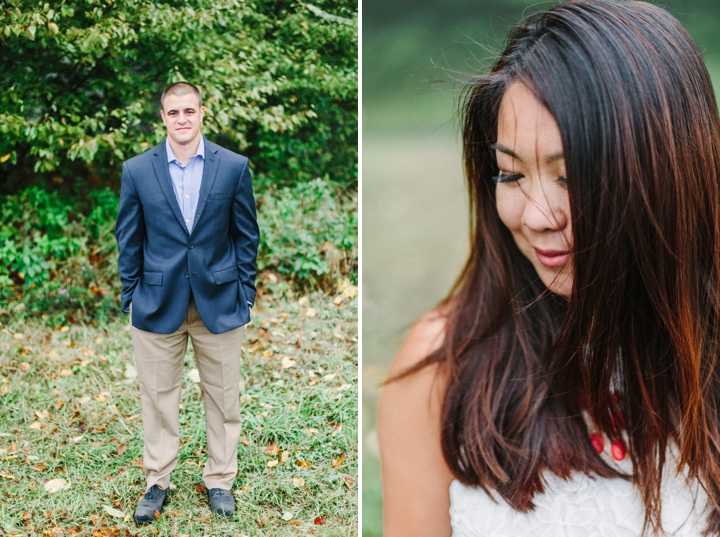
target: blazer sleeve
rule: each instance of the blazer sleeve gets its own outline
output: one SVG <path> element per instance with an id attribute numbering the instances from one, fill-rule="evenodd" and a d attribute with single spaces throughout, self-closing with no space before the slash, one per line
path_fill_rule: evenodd
<path id="1" fill-rule="evenodd" d="M 259 241 L 259 230 L 257 222 L 255 201 L 253 193 L 248 159 L 244 158 L 240 175 L 234 194 L 230 227 L 231 236 L 234 243 L 240 282 L 244 287 L 245 296 L 250 306 L 254 304 L 256 292 L 255 284 L 254 284 L 257 271 L 256 263 Z"/>
<path id="2" fill-rule="evenodd" d="M 142 275 L 143 265 L 143 248 L 145 236 L 145 225 L 143 209 L 132 179 L 127 163 L 124 162 L 122 175 L 119 207 L 115 230 L 118 247 L 118 264 L 122 285 L 121 305 L 123 312 L 128 312 L 133 293 Z"/>

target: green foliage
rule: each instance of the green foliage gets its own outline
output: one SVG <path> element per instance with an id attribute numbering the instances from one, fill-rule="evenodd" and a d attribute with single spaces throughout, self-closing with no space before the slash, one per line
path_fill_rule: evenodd
<path id="1" fill-rule="evenodd" d="M 0 210 L 4 217 L 0 229 L 0 314 L 40 316 L 50 325 L 80 322 L 105 321 L 119 314 L 119 298 L 121 286 L 117 269 L 117 250 L 114 233 L 118 196 L 109 188 L 71 195 L 34 186 L 13 195 L 0 198 Z M 330 289 L 340 277 L 347 277 L 357 284 L 357 249 L 358 219 L 356 199 L 341 195 L 339 187 L 326 180 L 318 179 L 291 187 L 269 188 L 258 197 L 258 217 L 261 234 L 258 268 L 280 274 L 297 286 L 305 288 L 319 287 Z"/>
<path id="2" fill-rule="evenodd" d="M 0 211 L 4 216 L 0 230 L 0 302 L 6 306 L 13 301 L 12 312 L 40 315 L 51 324 L 61 324 L 69 320 L 89 322 L 93 319 L 103 320 L 119 311 L 115 296 L 120 285 L 116 273 L 116 248 L 113 230 L 118 201 L 117 197 L 111 190 L 90 191 L 86 199 L 63 196 L 59 191 L 50 192 L 36 186 L 4 198 L 0 204 Z"/>
<path id="3" fill-rule="evenodd" d="M 143 0 L 66 0 L 59 2 L 9 0 L 0 7 L 0 81 L 4 90 L 0 93 L 0 191 L 11 193 L 34 182 L 40 174 L 64 182 L 101 178 L 103 184 L 117 186 L 121 162 L 160 142 L 166 133 L 159 117 L 159 96 L 166 85 L 179 80 L 192 81 L 202 87 L 206 108 L 205 131 L 209 138 L 251 158 L 259 182 L 290 184 L 326 175 L 346 186 L 354 186 L 357 178 L 357 3 L 350 0 L 317 0 L 317 6 L 289 0 L 184 0 L 163 2 Z"/>
<path id="4" fill-rule="evenodd" d="M 268 269 L 279 272 L 302 284 L 321 284 L 348 274 L 357 282 L 358 242 L 358 223 L 357 200 L 339 197 L 333 186 L 326 180 L 317 179 L 308 183 L 277 189 L 270 189 L 259 198 L 260 216 L 259 221 L 261 240 L 258 264 L 259 270 Z"/>

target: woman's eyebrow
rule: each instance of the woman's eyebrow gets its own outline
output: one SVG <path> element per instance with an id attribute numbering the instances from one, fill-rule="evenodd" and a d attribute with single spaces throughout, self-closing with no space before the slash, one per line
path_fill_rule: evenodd
<path id="1" fill-rule="evenodd" d="M 499 143 L 495 143 L 490 146 L 493 150 L 501 152 L 522 163 L 525 161 L 511 149 Z M 555 162 L 559 160 L 563 160 L 564 156 L 563 152 L 559 152 L 550 155 L 545 158 L 545 163 L 550 164 Z"/>

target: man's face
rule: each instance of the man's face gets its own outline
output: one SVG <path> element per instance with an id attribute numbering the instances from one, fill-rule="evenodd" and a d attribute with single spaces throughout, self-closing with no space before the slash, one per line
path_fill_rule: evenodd
<path id="1" fill-rule="evenodd" d="M 161 114 L 169 136 L 171 140 L 178 144 L 183 145 L 192 143 L 197 141 L 200 135 L 200 128 L 204 114 L 204 107 L 199 106 L 199 101 L 197 97 L 194 93 L 189 93 L 181 96 L 173 95 L 167 95 L 164 100 L 163 107 Z"/>

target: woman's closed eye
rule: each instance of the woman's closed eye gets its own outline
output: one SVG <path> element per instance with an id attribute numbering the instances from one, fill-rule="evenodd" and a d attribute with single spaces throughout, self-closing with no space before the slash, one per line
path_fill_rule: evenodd
<path id="1" fill-rule="evenodd" d="M 524 175 L 519 173 L 511 173 L 507 174 L 501 171 L 500 171 L 499 175 L 491 177 L 495 184 L 506 183 L 512 183 L 524 178 Z M 567 186 L 567 177 L 561 176 L 557 179 L 563 186 Z"/>
<path id="2" fill-rule="evenodd" d="M 501 171 L 500 170 L 499 175 L 491 177 L 495 184 L 504 183 L 509 183 L 514 182 L 524 177 L 524 175 L 517 173 L 513 173 L 507 174 Z"/>

